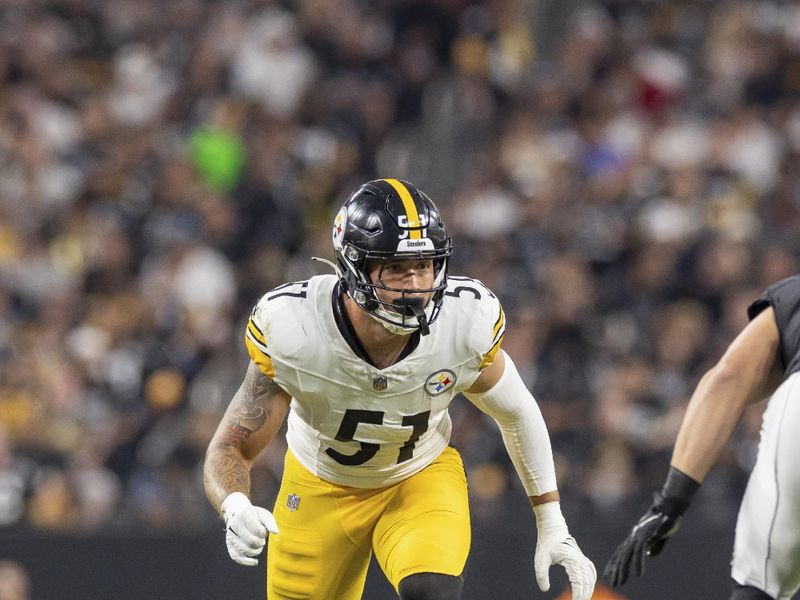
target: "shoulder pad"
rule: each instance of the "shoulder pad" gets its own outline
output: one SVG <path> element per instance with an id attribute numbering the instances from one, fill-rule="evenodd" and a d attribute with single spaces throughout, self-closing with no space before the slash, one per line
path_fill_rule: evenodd
<path id="1" fill-rule="evenodd" d="M 478 280 L 465 277 L 452 277 L 448 277 L 448 285 L 445 295 L 458 301 L 449 301 L 448 310 L 462 310 L 468 319 L 468 325 L 466 329 L 468 336 L 467 342 L 471 350 L 481 356 L 479 369 L 483 369 L 493 363 L 502 343 L 505 332 L 505 316 L 501 303 L 491 290 Z"/>
<path id="2" fill-rule="evenodd" d="M 275 370 L 272 357 L 290 357 L 301 352 L 300 337 L 292 333 L 298 330 L 306 319 L 314 315 L 308 296 L 309 280 L 284 284 L 266 293 L 253 308 L 248 321 L 245 333 L 245 343 L 250 357 L 260 368 L 265 375 L 275 378 Z"/>

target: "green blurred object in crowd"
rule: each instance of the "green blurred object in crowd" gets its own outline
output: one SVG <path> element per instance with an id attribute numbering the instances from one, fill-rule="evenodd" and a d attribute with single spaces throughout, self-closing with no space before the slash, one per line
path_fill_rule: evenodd
<path id="1" fill-rule="evenodd" d="M 245 163 L 246 154 L 244 145 L 238 136 L 227 131 L 210 127 L 203 127 L 192 132 L 189 142 L 190 155 L 194 165 L 198 170 L 205 184 L 210 188 L 221 191 L 230 191 L 235 187 L 241 176 Z"/>

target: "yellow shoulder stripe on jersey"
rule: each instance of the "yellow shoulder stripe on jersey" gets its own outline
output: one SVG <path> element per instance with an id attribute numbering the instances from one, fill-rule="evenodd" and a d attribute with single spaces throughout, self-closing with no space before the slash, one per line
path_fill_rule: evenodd
<path id="1" fill-rule="evenodd" d="M 248 321 L 247 327 L 247 331 L 257 342 L 261 344 L 266 348 L 266 339 L 262 332 L 255 323 L 251 317 Z"/>
<path id="2" fill-rule="evenodd" d="M 493 363 L 500 348 L 505 334 L 505 317 L 502 305 L 499 308 L 499 315 L 493 327 L 492 340 L 492 345 L 488 352 L 484 354 L 481 362 L 478 368 L 481 370 Z"/>
<path id="3" fill-rule="evenodd" d="M 495 324 L 493 329 L 492 340 L 494 341 L 505 325 L 505 319 L 504 312 L 502 306 L 500 306 L 500 310 L 498 318 Z"/>
<path id="4" fill-rule="evenodd" d="M 268 351 L 265 338 L 258 328 L 251 320 L 248 323 L 245 335 L 245 343 L 250 357 L 259 367 L 263 373 L 269 377 L 274 379 L 275 375 L 275 371 L 273 363 Z"/>
<path id="5" fill-rule="evenodd" d="M 501 346 L 502 342 L 504 338 L 504 332 L 496 341 L 487 353 L 483 357 L 479 366 L 479 370 L 482 370 L 490 365 L 495 361 L 497 353 Z"/>
<path id="6" fill-rule="evenodd" d="M 421 225 L 419 215 L 415 204 L 408 189 L 403 183 L 396 179 L 385 179 L 397 192 L 401 199 L 405 210 L 409 229 L 410 239 L 421 239 Z"/>

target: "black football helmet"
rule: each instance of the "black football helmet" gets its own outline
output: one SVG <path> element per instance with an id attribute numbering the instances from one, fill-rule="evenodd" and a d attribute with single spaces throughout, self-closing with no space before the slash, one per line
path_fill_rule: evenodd
<path id="1" fill-rule="evenodd" d="M 417 330 L 424 335 L 429 333 L 429 325 L 434 322 L 440 310 L 447 282 L 447 263 L 452 250 L 452 243 L 438 209 L 430 198 L 411 183 L 394 179 L 382 179 L 365 183 L 355 190 L 336 215 L 333 226 L 333 244 L 342 287 L 358 306 L 377 319 L 393 333 L 407 334 Z M 370 281 L 368 270 L 368 260 L 405 260 L 414 258 L 428 258 L 433 260 L 434 281 L 430 289 L 403 290 L 387 286 L 379 275 L 377 282 Z M 379 299 L 376 289 L 400 292 L 402 296 L 390 303 Z M 425 307 L 419 297 L 410 294 L 433 293 L 430 300 Z"/>

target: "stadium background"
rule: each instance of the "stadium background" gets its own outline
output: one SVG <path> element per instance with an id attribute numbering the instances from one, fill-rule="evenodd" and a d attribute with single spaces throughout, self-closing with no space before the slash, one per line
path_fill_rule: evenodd
<path id="1" fill-rule="evenodd" d="M 263 597 L 263 569 L 244 569 L 227 560 L 221 525 L 202 494 L 200 467 L 206 444 L 246 365 L 242 335 L 247 313 L 264 290 L 321 272 L 311 255 L 330 257 L 330 218 L 355 184 L 380 175 L 411 179 L 443 208 L 457 248 L 451 272 L 479 278 L 501 297 L 508 316 L 507 348 L 539 401 L 551 431 L 565 513 L 583 548 L 600 568 L 663 478 L 677 427 L 693 386 L 746 321 L 745 308 L 768 283 L 798 271 L 800 200 L 800 6 L 782 1 L 384 1 L 4 0 L 0 2 L 0 559 L 15 561 L 29 573 L 32 599 Z M 540 596 L 531 575 L 535 524 L 493 424 L 462 400 L 453 405 L 456 444 L 468 467 L 475 537 L 467 574 L 466 599 L 557 597 L 566 579 L 554 574 L 554 592 Z M 735 511 L 756 449 L 761 406 L 753 407 L 701 491 L 679 536 L 644 578 L 623 590 L 627 599 L 724 598 Z M 268 506 L 273 501 L 284 447 L 279 441 L 265 451 L 255 468 L 253 497 Z M 391 598 L 387 586 L 374 574 L 364 598 Z"/>

